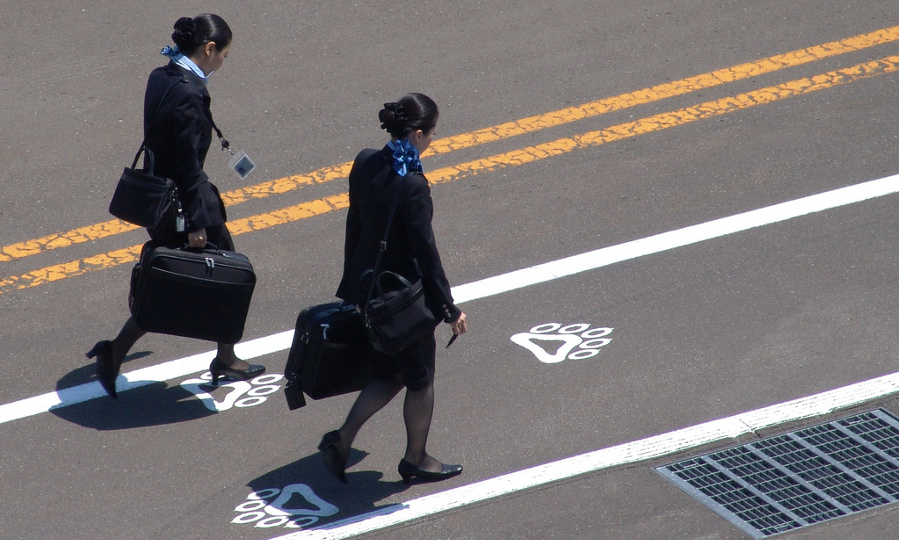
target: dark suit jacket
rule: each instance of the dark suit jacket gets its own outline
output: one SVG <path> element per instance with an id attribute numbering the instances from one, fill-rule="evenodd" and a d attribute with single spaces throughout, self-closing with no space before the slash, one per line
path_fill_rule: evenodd
<path id="1" fill-rule="evenodd" d="M 381 269 L 397 272 L 413 282 L 422 277 L 426 300 L 437 318 L 453 323 L 462 313 L 454 304 L 437 248 L 432 228 L 433 205 L 427 180 L 422 174 L 411 174 L 405 177 L 397 176 L 392 169 L 392 151 L 386 146 L 381 151 L 365 150 L 357 156 L 349 176 L 349 194 L 350 204 L 347 218 L 343 276 L 337 292 L 339 298 L 358 305 L 364 303 L 367 290 L 362 290 L 360 279 L 363 272 L 373 267 L 386 226 L 391 205 L 399 188 L 402 194 L 391 229 Z"/>
<path id="2" fill-rule="evenodd" d="M 212 117 L 209 107 L 211 99 L 202 81 L 192 72 L 171 62 L 167 65 L 153 70 L 150 75 L 145 95 L 144 112 L 144 130 L 147 146 L 155 153 L 155 174 L 174 180 L 178 188 L 181 201 L 188 220 L 188 231 L 194 231 L 204 228 L 223 224 L 226 220 L 224 205 L 217 189 L 209 180 L 202 168 L 212 139 Z M 154 114 L 168 87 L 173 87 L 162 101 L 158 116 L 153 122 Z"/>

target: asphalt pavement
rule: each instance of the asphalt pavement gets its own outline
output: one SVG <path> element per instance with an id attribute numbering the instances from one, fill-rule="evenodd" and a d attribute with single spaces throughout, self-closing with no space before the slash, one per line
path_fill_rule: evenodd
<path id="1" fill-rule="evenodd" d="M 0 539 L 301 538 L 508 539 L 743 539 L 751 536 L 657 473 L 656 467 L 875 409 L 898 415 L 896 249 L 899 239 L 894 210 L 899 192 L 897 97 L 899 18 L 886 2 L 613 2 L 437 1 L 316 4 L 301 2 L 84 2 L 61 5 L 0 0 L 0 267 L 0 344 L 5 382 L 0 388 Z M 435 205 L 434 230 L 448 276 L 471 331 L 437 355 L 436 411 L 428 447 L 435 458 L 465 465 L 464 474 L 442 483 L 404 485 L 395 470 L 405 444 L 399 398 L 370 420 L 355 442 L 346 486 L 329 477 L 315 448 L 323 434 L 339 425 L 355 397 L 348 394 L 289 411 L 282 392 L 290 332 L 301 308 L 332 300 L 341 272 L 348 164 L 360 149 L 386 143 L 376 115 L 382 104 L 414 91 L 431 95 L 442 109 L 434 150 L 423 158 Z M 209 83 L 213 115 L 235 150 L 244 150 L 259 166 L 244 180 L 229 170 L 230 154 L 211 148 L 205 168 L 225 197 L 237 249 L 252 260 L 258 279 L 239 354 L 268 368 L 264 376 L 211 390 L 206 384 L 214 344 L 150 334 L 137 343 L 123 366 L 119 400 L 106 398 L 84 353 L 99 339 L 112 339 L 128 315 L 128 277 L 146 233 L 112 220 L 106 209 L 117 179 L 140 145 L 144 87 L 177 18 L 213 9 L 235 31 L 231 54 Z M 783 533 L 778 539 L 895 539 L 895 503 Z M 452 332 L 443 324 L 438 344 Z"/>

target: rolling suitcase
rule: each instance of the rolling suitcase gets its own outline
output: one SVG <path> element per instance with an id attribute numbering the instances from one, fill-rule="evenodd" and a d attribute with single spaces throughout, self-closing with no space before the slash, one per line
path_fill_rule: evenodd
<path id="1" fill-rule="evenodd" d="M 140 259 L 132 271 L 130 306 L 131 312 L 138 326 L 146 331 L 194 338 L 229 344 L 236 343 L 241 339 L 256 279 L 252 266 L 246 256 L 233 252 L 211 249 L 197 250 L 167 248 L 148 242 L 142 250 Z"/>
<path id="2" fill-rule="evenodd" d="M 313 399 L 321 399 L 360 390 L 371 379 L 371 351 L 361 316 L 352 304 L 334 302 L 310 307 L 301 311 L 297 319 L 295 332 L 285 369 L 285 376 L 288 382 L 284 390 L 290 410 L 305 406 L 304 393 Z"/>

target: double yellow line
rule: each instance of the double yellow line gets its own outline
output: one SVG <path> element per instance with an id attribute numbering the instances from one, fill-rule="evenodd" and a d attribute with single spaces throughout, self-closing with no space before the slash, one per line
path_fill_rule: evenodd
<path id="1" fill-rule="evenodd" d="M 431 183 L 436 184 L 521 165 L 574 151 L 661 130 L 775 101 L 845 84 L 899 70 L 899 56 L 892 56 L 806 78 L 799 79 L 747 93 L 724 98 L 614 126 L 428 172 Z M 761 75 L 843 54 L 858 51 L 899 40 L 899 25 L 841 40 L 766 58 L 565 109 L 550 112 L 434 141 L 428 153 L 443 154 L 557 126 Z M 138 245 L 48 267 L 0 280 L 0 294 L 136 261 L 141 249 Z M 131 231 L 136 227 L 118 220 L 105 222 L 6 246 L 0 248 L 0 263 Z M 228 207 L 242 202 L 279 195 L 308 186 L 345 178 L 349 173 L 351 161 L 320 169 L 304 175 L 295 175 L 227 192 L 221 196 Z M 229 229 L 236 235 L 264 229 L 345 208 L 348 204 L 348 193 L 331 196 L 229 222 Z"/>

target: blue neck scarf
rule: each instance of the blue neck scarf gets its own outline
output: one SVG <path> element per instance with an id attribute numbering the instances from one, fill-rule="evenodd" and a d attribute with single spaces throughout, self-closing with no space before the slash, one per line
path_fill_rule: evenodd
<path id="1" fill-rule="evenodd" d="M 388 142 L 388 146 L 393 152 L 392 156 L 394 160 L 393 168 L 398 175 L 405 176 L 413 172 L 421 174 L 423 171 L 418 149 L 405 138 L 403 139 L 392 140 Z"/>
<path id="2" fill-rule="evenodd" d="M 204 85 L 208 83 L 208 78 L 212 73 L 207 75 L 188 57 L 180 52 L 177 46 L 173 48 L 167 45 L 166 47 L 161 50 L 160 54 L 169 58 L 176 64 L 192 72 L 198 76 L 204 84 Z"/>

